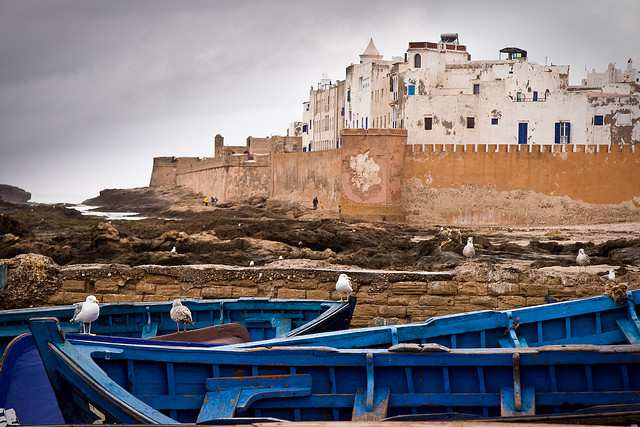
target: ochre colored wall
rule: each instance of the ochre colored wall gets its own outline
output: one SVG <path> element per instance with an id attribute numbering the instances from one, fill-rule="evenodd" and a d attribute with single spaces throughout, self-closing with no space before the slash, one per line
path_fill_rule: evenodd
<path id="1" fill-rule="evenodd" d="M 403 174 L 403 204 L 410 222 L 469 224 L 522 224 L 607 222 L 637 219 L 640 215 L 638 205 L 640 194 L 640 152 L 631 146 L 552 146 L 508 146 L 484 145 L 411 145 L 407 146 Z"/>
<path id="2" fill-rule="evenodd" d="M 273 155 L 273 187 L 272 198 L 282 200 L 299 202 L 306 205 L 310 205 L 314 196 L 318 197 L 320 208 L 324 209 L 337 210 L 340 199 L 340 150 L 328 150 L 324 151 L 303 153 L 279 153 Z"/>
<path id="3" fill-rule="evenodd" d="M 633 150 L 633 145 L 612 146 L 610 152 L 608 146 L 550 146 L 510 146 L 508 152 L 506 146 L 488 145 L 479 145 L 476 153 L 474 145 L 458 146 L 448 145 L 424 145 L 407 145 L 404 169 L 404 180 L 416 177 L 429 181 L 431 187 L 436 188 L 458 187 L 470 184 L 492 188 L 498 191 L 527 190 L 553 196 L 567 196 L 572 199 L 594 204 L 614 204 L 629 201 L 640 195 L 640 150 Z"/>

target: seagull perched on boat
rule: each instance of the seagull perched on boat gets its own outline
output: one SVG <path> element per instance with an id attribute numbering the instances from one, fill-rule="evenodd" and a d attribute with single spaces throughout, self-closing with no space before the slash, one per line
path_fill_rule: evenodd
<path id="1" fill-rule="evenodd" d="M 337 293 L 350 295 L 353 291 L 351 284 L 351 280 L 347 274 L 341 273 L 338 278 L 335 289 L 336 289 Z M 342 296 L 340 300 L 341 302 L 342 300 Z"/>
<path id="2" fill-rule="evenodd" d="M 170 318 L 177 323 L 177 328 L 178 334 L 180 331 L 180 323 L 185 325 L 184 329 L 186 332 L 186 324 L 193 324 L 192 314 L 189 308 L 183 305 L 180 299 L 175 299 L 172 304 L 172 307 L 170 311 Z"/>
<path id="3" fill-rule="evenodd" d="M 92 295 L 89 295 L 84 302 L 76 303 L 75 306 L 75 311 L 73 316 L 70 322 L 82 322 L 82 333 L 86 335 L 85 324 L 88 323 L 89 325 L 88 330 L 88 334 L 91 335 L 91 323 L 98 319 L 100 310 L 96 297 Z"/>
<path id="4" fill-rule="evenodd" d="M 463 249 L 462 253 L 464 257 L 468 258 L 472 258 L 475 257 L 475 249 L 473 245 L 473 237 L 468 237 L 467 243 Z"/>
<path id="5" fill-rule="evenodd" d="M 591 262 L 589 257 L 585 252 L 583 248 L 580 248 L 578 254 L 576 258 L 576 262 L 580 267 L 584 267 L 590 264 L 590 262 Z"/>

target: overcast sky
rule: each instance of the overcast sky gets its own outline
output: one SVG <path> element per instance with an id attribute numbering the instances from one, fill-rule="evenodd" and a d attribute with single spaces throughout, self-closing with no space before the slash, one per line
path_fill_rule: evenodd
<path id="1" fill-rule="evenodd" d="M 403 55 L 409 41 L 437 41 L 441 32 L 457 32 L 474 59 L 495 59 L 500 48 L 509 45 L 527 49 L 532 61 L 571 65 L 571 81 L 578 84 L 586 67 L 604 69 L 609 61 L 624 66 L 630 56 L 640 65 L 640 0 L 621 0 L 601 2 L 567 1 L 496 2 L 458 1 L 290 1 L 196 1 L 0 0 L 0 182 L 19 186 L 33 193 L 33 200 L 77 202 L 97 194 L 100 189 L 147 186 L 154 156 L 168 155 L 212 156 L 212 137 L 217 133 L 224 135 L 226 144 L 241 145 L 248 135 L 261 136 L 284 133 L 289 122 L 301 119 L 301 107 L 310 87 L 326 72 L 332 79 L 344 78 L 344 66 L 355 61 L 371 35 L 384 58 Z"/>

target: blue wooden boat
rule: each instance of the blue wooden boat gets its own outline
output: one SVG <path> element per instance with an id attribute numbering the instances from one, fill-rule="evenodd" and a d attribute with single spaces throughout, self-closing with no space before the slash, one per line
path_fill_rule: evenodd
<path id="1" fill-rule="evenodd" d="M 298 300 L 255 298 L 205 300 L 185 299 L 182 303 L 192 311 L 194 323 L 187 328 L 192 329 L 230 323 L 237 323 L 246 327 L 252 340 L 262 340 L 276 337 L 293 336 L 310 333 L 337 330 L 348 328 L 356 301 L 354 297 L 346 302 L 319 300 Z M 176 324 L 168 317 L 172 302 L 102 304 L 99 318 L 92 326 L 92 332 L 101 335 L 147 338 L 176 332 Z M 81 327 L 79 323 L 70 323 L 75 307 L 67 306 L 45 307 L 0 311 L 0 352 L 14 338 L 21 334 L 28 332 L 28 320 L 33 317 L 57 317 L 61 322 L 61 328 L 67 332 L 79 332 Z"/>
<path id="2" fill-rule="evenodd" d="M 191 309 L 195 321 L 192 329 L 231 322 L 243 324 L 247 329 L 252 340 L 275 336 L 292 336 L 324 330 L 333 330 L 348 327 L 356 301 L 354 297 L 346 302 L 303 300 L 272 300 L 260 298 L 243 298 L 238 300 L 182 301 Z M 0 408 L 14 408 L 22 424 L 59 424 L 64 423 L 57 405 L 56 397 L 45 373 L 43 364 L 30 334 L 24 333 L 11 341 L 5 349 L 0 367 Z M 141 341 L 130 337 L 152 338 L 167 332 L 175 332 L 175 324 L 168 318 L 169 303 L 148 304 L 106 304 L 101 307 L 101 316 L 94 325 L 94 331 L 103 334 L 112 334 L 121 343 Z M 28 327 L 29 316 L 42 313 L 59 316 L 66 321 L 73 315 L 73 306 L 38 309 L 15 310 L 0 312 L 0 333 L 5 340 Z M 211 344 L 164 341 L 164 345 L 187 347 L 211 347 Z M 63 320 L 60 327 L 67 332 L 77 331 L 80 327 Z M 84 336 L 88 339 L 101 340 L 101 336 L 92 337 Z"/>
<path id="3" fill-rule="evenodd" d="M 547 345 L 574 344 L 610 345 L 617 344 L 640 344 L 640 325 L 637 306 L 640 301 L 640 290 L 627 292 L 625 302 L 617 303 L 607 296 L 601 296 L 503 311 L 481 311 L 434 317 L 422 323 L 364 328 L 315 334 L 285 339 L 275 339 L 236 345 L 240 347 L 310 346 L 324 346 L 336 348 L 385 348 L 402 343 L 435 343 L 451 348 L 535 347 Z"/>
<path id="4" fill-rule="evenodd" d="M 98 419 L 119 423 L 224 423 L 236 418 L 294 420 L 298 421 L 339 420 L 367 421 L 413 417 L 424 419 L 450 417 L 512 418 L 569 415 L 604 405 L 634 405 L 640 404 L 640 345 L 611 346 L 572 345 L 532 348 L 450 349 L 437 345 L 404 344 L 390 349 L 335 349 L 323 347 L 282 347 L 269 349 L 203 348 L 168 346 L 143 340 L 120 343 L 118 338 L 89 339 L 65 337 L 56 319 L 31 319 L 31 330 L 67 423 L 92 423 Z"/>

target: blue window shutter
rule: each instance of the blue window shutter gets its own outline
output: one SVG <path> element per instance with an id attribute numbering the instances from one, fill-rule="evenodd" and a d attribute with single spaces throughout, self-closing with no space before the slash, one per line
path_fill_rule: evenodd
<path id="1" fill-rule="evenodd" d="M 554 142 L 557 144 L 561 143 L 560 142 L 560 122 L 556 122 L 555 125 L 555 138 Z"/>
<path id="2" fill-rule="evenodd" d="M 570 122 L 566 122 L 566 136 L 567 144 L 571 143 L 571 127 Z"/>
<path id="3" fill-rule="evenodd" d="M 594 125 L 598 126 L 602 126 L 603 124 L 603 115 L 595 115 L 594 118 Z"/>
<path id="4" fill-rule="evenodd" d="M 415 95 L 415 85 L 408 85 L 408 96 L 412 96 Z"/>
<path id="5" fill-rule="evenodd" d="M 538 101 L 538 93 L 539 92 L 535 91 L 533 93 L 533 101 Z"/>
<path id="6" fill-rule="evenodd" d="M 365 129 L 368 129 L 368 117 L 365 117 Z"/>

